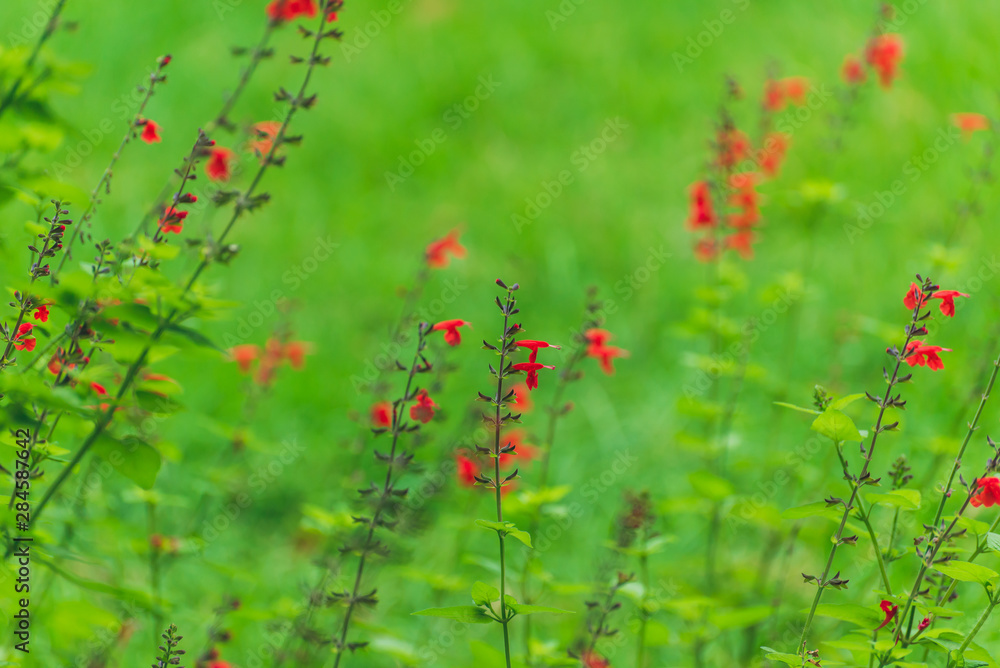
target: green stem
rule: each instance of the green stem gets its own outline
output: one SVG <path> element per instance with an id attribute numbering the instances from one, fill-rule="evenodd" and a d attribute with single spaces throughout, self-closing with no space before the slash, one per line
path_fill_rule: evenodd
<path id="1" fill-rule="evenodd" d="M 24 72 L 17 78 L 9 91 L 0 104 L 0 117 L 12 105 L 21 86 L 26 79 L 40 53 L 42 48 L 55 31 L 56 24 L 65 4 L 65 0 L 59 0 L 50 17 L 38 41 L 36 42 L 30 55 L 24 66 Z"/>
<path id="2" fill-rule="evenodd" d="M 957 657 L 962 657 L 965 651 L 982 628 L 995 607 L 1000 603 L 1000 594 L 995 598 L 988 591 L 989 603 L 988 607 L 983 611 L 972 630 L 968 634 L 959 647 L 954 653 Z M 949 666 L 953 664 L 951 653 L 949 656 Z"/>
<path id="3" fill-rule="evenodd" d="M 501 474 L 500 469 L 501 429 L 502 423 L 501 410 L 503 405 L 502 400 L 504 396 L 503 384 L 508 344 L 508 332 L 509 314 L 512 302 L 512 290 L 508 287 L 504 313 L 503 333 L 500 358 L 497 370 L 497 388 L 495 398 L 494 433 L 494 445 L 492 454 L 494 458 L 494 481 L 497 523 L 503 523 Z M 503 629 L 505 657 L 507 668 L 511 668 L 511 660 L 507 609 L 506 604 L 506 574 L 504 533 L 498 530 L 500 569 L 500 618 Z"/>

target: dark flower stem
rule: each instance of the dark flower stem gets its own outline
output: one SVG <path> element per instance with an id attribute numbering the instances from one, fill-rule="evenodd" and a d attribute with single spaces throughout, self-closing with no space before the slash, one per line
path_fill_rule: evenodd
<path id="1" fill-rule="evenodd" d="M 24 71 L 14 82 L 11 88 L 0 103 L 0 117 L 15 101 L 17 94 L 29 75 L 44 45 L 54 33 L 61 13 L 67 0 L 59 0 L 52 12 L 47 23 L 26 62 L 24 67 Z"/>
<path id="2" fill-rule="evenodd" d="M 817 590 L 801 634 L 797 651 L 803 651 L 816 611 L 829 580 L 837 550 L 842 540 L 847 521 L 859 498 L 860 491 L 869 477 L 869 470 L 879 435 L 882 431 L 883 421 L 890 397 L 899 380 L 899 371 L 910 342 L 914 339 L 919 329 L 921 303 L 918 303 L 913 310 L 910 323 L 906 328 L 906 336 L 904 344 L 896 356 L 896 362 L 883 399 L 880 403 L 880 407 L 875 425 L 872 431 L 871 441 L 864 455 L 864 462 L 861 473 L 854 483 L 850 498 L 844 505 L 844 511 L 833 541 L 823 573 L 816 582 Z"/>
<path id="3" fill-rule="evenodd" d="M 1000 367 L 1000 355 L 993 363 L 993 369 L 972 420 L 968 425 L 968 429 L 955 460 L 947 483 L 942 491 L 942 496 L 932 525 L 937 525 L 941 519 L 948 499 L 951 493 L 955 478 L 961 466 L 962 459 L 973 434 L 978 428 L 978 423 L 995 383 Z"/>
<path id="4" fill-rule="evenodd" d="M 165 78 L 162 73 L 169 60 L 162 57 L 158 62 L 156 70 L 150 74 L 150 80 L 138 109 L 130 122 L 123 138 L 96 186 L 91 193 L 87 207 L 82 215 L 65 245 L 65 251 L 56 270 L 51 275 L 51 284 L 56 285 L 58 275 L 71 257 L 73 247 L 77 239 L 84 236 L 83 227 L 90 228 L 90 222 L 100 201 L 102 194 L 110 194 L 110 185 L 115 167 L 124 149 L 134 137 L 137 129 L 142 120 L 146 106 L 153 95 L 157 84 L 163 82 Z"/>
<path id="5" fill-rule="evenodd" d="M 236 223 L 244 213 L 253 207 L 252 200 L 263 177 L 274 161 L 276 151 L 283 143 L 288 127 L 299 109 L 311 104 L 306 94 L 315 67 L 323 62 L 318 52 L 321 42 L 329 34 L 325 31 L 326 13 L 320 12 L 321 23 L 316 28 L 312 49 L 306 64 L 307 69 L 297 94 L 288 100 L 290 106 L 272 144 L 271 149 L 248 187 L 239 197 L 234 207 L 234 212 L 216 242 L 217 247 L 221 247 Z M 152 348 L 171 324 L 174 318 L 182 312 L 176 306 L 167 317 L 162 319 L 147 341 L 136 360 L 131 364 L 114 399 L 105 412 L 99 419 L 72 459 L 46 491 L 33 513 L 31 520 L 33 525 L 41 517 L 45 507 L 110 423 L 114 412 L 129 389 Z M 184 287 L 181 297 L 186 296 L 202 273 L 213 261 L 214 254 L 208 253 L 203 258 Z"/>
<path id="6" fill-rule="evenodd" d="M 404 419 L 406 406 L 412 399 L 413 381 L 417 373 L 430 368 L 423 356 L 428 324 L 422 322 L 418 327 L 418 336 L 417 347 L 409 369 L 406 385 L 401 398 L 394 403 L 391 431 L 392 439 L 385 479 L 374 511 L 368 522 L 367 534 L 361 548 L 352 591 L 347 601 L 347 608 L 336 645 L 337 652 L 333 668 L 338 668 L 347 648 L 346 641 L 353 613 L 359 602 L 359 593 L 368 556 L 375 546 L 375 532 L 377 527 L 382 525 L 383 517 L 395 492 L 393 477 L 395 470 L 396 455 L 399 436 L 410 425 Z"/>

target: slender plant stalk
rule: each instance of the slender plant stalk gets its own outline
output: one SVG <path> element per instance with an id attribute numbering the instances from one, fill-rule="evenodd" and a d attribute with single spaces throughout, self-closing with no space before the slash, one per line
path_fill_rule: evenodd
<path id="1" fill-rule="evenodd" d="M 419 327 L 417 347 L 409 369 L 406 385 L 401 399 L 395 402 L 391 430 L 392 439 L 385 478 L 375 510 L 368 522 L 367 535 L 362 545 L 352 591 L 347 601 L 347 608 L 336 645 L 337 652 L 333 668 L 339 668 L 346 647 L 346 640 L 352 616 L 357 604 L 371 599 L 369 597 L 359 597 L 360 590 L 368 555 L 375 545 L 375 530 L 382 522 L 384 513 L 395 491 L 393 477 L 395 471 L 396 453 L 399 436 L 409 424 L 404 421 L 404 412 L 407 405 L 412 399 L 411 393 L 413 381 L 417 373 L 427 367 L 422 355 L 425 343 L 426 324 L 422 323 Z"/>
<path id="2" fill-rule="evenodd" d="M 955 665 L 955 659 L 963 657 L 964 653 L 981 629 L 994 609 L 1000 602 L 1000 596 L 988 591 L 989 605 L 981 614 L 972 630 L 967 635 L 958 649 L 949 654 L 949 659 L 948 663 L 949 667 Z"/>
<path id="3" fill-rule="evenodd" d="M 873 526 L 870 521 L 870 509 L 866 510 L 863 499 L 859 493 L 856 498 L 858 509 L 857 517 L 862 520 L 867 530 L 875 552 L 883 583 L 887 594 L 892 595 L 892 589 L 891 584 L 876 533 Z M 843 454 L 843 442 L 836 442 L 836 450 L 839 458 L 846 478 L 850 481 L 852 488 L 852 493 L 860 483 L 851 479 L 850 477 L 848 464 Z"/>
<path id="4" fill-rule="evenodd" d="M 44 45 L 53 35 L 61 13 L 65 5 L 66 0 L 59 0 L 48 20 L 24 67 L 24 72 L 17 78 L 12 86 L 0 103 L 0 117 L 13 104 L 20 89 L 26 80 L 35 63 Z"/>
<path id="5" fill-rule="evenodd" d="M 825 590 L 829 584 L 829 578 L 838 548 L 842 541 L 844 529 L 856 502 L 860 499 L 860 491 L 869 477 L 869 469 L 873 458 L 878 437 L 883 430 L 883 421 L 886 409 L 889 405 L 892 392 L 899 381 L 899 372 L 909 344 L 919 331 L 920 310 L 922 306 L 918 301 L 911 315 L 911 322 L 906 328 L 906 338 L 903 346 L 896 354 L 896 362 L 883 399 L 879 402 L 880 407 L 869 446 L 864 455 L 864 462 L 861 473 L 854 483 L 850 498 L 844 505 L 844 510 L 840 524 L 834 536 L 827 562 L 821 576 L 816 581 L 817 590 L 813 600 L 799 640 L 797 651 L 803 651 L 818 606 Z"/>
<path id="6" fill-rule="evenodd" d="M 321 23 L 317 26 L 310 55 L 306 62 L 306 72 L 296 95 L 288 96 L 289 108 L 272 144 L 271 148 L 251 183 L 237 200 L 232 216 L 218 238 L 216 247 L 222 247 L 232 229 L 245 212 L 254 208 L 254 198 L 257 188 L 269 167 L 273 164 L 276 150 L 283 143 L 288 127 L 299 109 L 311 106 L 313 98 L 307 98 L 306 93 L 315 67 L 323 62 L 319 52 L 320 43 L 329 34 L 325 30 L 326 13 L 321 12 Z M 118 391 L 105 412 L 96 422 L 94 427 L 72 459 L 50 486 L 35 509 L 31 520 L 33 525 L 41 517 L 45 507 L 110 423 L 114 413 L 133 382 L 153 346 L 181 312 L 180 307 L 175 307 L 168 316 L 161 318 L 159 323 L 148 339 L 136 360 L 130 365 Z M 186 296 L 202 273 L 213 262 L 214 256 L 210 253 L 204 256 L 185 285 L 181 297 Z M 8 547 L 8 557 L 12 548 Z"/>
<path id="7" fill-rule="evenodd" d="M 156 70 L 150 74 L 150 80 L 137 111 L 130 122 L 123 138 L 96 186 L 91 193 L 87 207 L 82 215 L 65 245 L 65 251 L 56 270 L 51 275 L 51 284 L 56 285 L 58 275 L 62 270 L 67 260 L 71 258 L 73 247 L 78 238 L 82 239 L 84 226 L 90 228 L 90 222 L 100 201 L 101 193 L 109 194 L 111 181 L 114 169 L 124 149 L 130 142 L 143 119 L 146 106 L 153 95 L 157 84 L 165 81 L 163 70 L 169 62 L 169 57 L 159 58 Z"/>

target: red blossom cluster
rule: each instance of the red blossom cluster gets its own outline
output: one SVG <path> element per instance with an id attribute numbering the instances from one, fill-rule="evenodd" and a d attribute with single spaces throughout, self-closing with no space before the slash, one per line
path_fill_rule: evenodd
<path id="1" fill-rule="evenodd" d="M 613 364 L 614 359 L 628 356 L 629 352 L 619 347 L 607 345 L 613 335 L 606 330 L 594 328 L 587 331 L 585 335 L 588 346 L 586 351 L 588 356 L 598 360 L 604 373 L 608 375 L 614 374 L 615 370 Z"/>
<path id="2" fill-rule="evenodd" d="M 33 351 L 36 345 L 36 338 L 27 336 L 32 332 L 34 325 L 30 323 L 21 323 L 18 327 L 13 340 L 13 346 L 15 350 L 21 351 L 25 350 L 29 351 Z"/>
<path id="3" fill-rule="evenodd" d="M 947 317 L 955 317 L 955 298 L 970 296 L 954 290 L 936 290 L 925 292 L 915 283 L 911 283 L 909 290 L 904 297 L 903 304 L 906 309 L 912 310 L 925 307 L 931 300 L 937 299 L 941 301 L 939 306 L 942 314 Z M 919 341 L 910 341 L 904 352 L 904 361 L 910 366 L 926 366 L 932 370 L 940 370 L 944 368 L 944 364 L 939 355 L 940 352 L 951 352 L 951 350 L 940 346 L 926 344 Z"/>
<path id="4" fill-rule="evenodd" d="M 991 121 L 983 114 L 968 112 L 956 113 L 951 115 L 951 119 L 953 124 L 962 131 L 963 138 L 968 140 L 975 131 L 985 131 L 991 129 Z"/>
<path id="5" fill-rule="evenodd" d="M 250 373 L 254 363 L 259 361 L 254 379 L 258 385 L 267 386 L 272 382 L 275 373 L 282 363 L 286 362 L 294 369 L 299 370 L 304 367 L 305 356 L 311 352 L 311 344 L 299 341 L 283 342 L 271 337 L 262 348 L 253 344 L 243 344 L 235 346 L 229 350 L 231 359 L 237 363 L 242 373 Z"/>
<path id="6" fill-rule="evenodd" d="M 995 477 L 981 478 L 975 483 L 979 491 L 974 494 L 969 502 L 975 507 L 991 507 L 995 505 L 1000 505 L 1000 478 Z"/>
<path id="7" fill-rule="evenodd" d="M 522 468 L 528 463 L 538 458 L 539 452 L 537 447 L 527 442 L 525 434 L 519 429 L 514 429 L 502 437 L 503 446 L 513 446 L 513 451 L 504 453 L 499 456 L 499 462 L 501 466 L 516 464 L 518 468 Z M 466 450 L 461 450 L 455 454 L 456 471 L 458 480 L 462 486 L 473 487 L 484 468 L 485 464 L 473 453 Z M 515 487 L 515 482 L 509 482 L 502 487 L 501 493 L 505 495 Z"/>
<path id="8" fill-rule="evenodd" d="M 873 36 L 868 42 L 864 50 L 863 59 L 854 54 L 850 54 L 846 56 L 841 68 L 841 79 L 850 86 L 858 86 L 867 80 L 866 66 L 871 68 L 877 76 L 880 84 L 883 88 L 889 88 L 894 80 L 898 75 L 899 68 L 904 56 L 903 40 L 898 34 L 887 33 Z"/>
<path id="9" fill-rule="evenodd" d="M 765 86 L 763 106 L 768 112 L 779 112 L 784 110 L 789 102 L 799 107 L 806 103 L 806 96 L 810 88 L 808 79 L 804 77 L 790 77 L 779 80 L 770 79 Z"/>
<path id="10" fill-rule="evenodd" d="M 274 22 L 292 21 L 298 18 L 314 18 L 318 12 L 316 0 L 275 0 L 267 6 L 267 16 Z M 333 22 L 337 20 L 338 16 L 336 11 L 330 10 L 327 16 L 327 22 Z"/>
<path id="11" fill-rule="evenodd" d="M 435 269 L 447 267 L 450 263 L 451 256 L 457 259 L 463 259 L 466 255 L 466 248 L 459 243 L 460 230 L 452 230 L 447 235 L 428 244 L 425 252 L 425 256 L 428 266 Z"/>
<path id="12" fill-rule="evenodd" d="M 538 371 L 545 369 L 553 370 L 556 368 L 552 365 L 547 365 L 537 362 L 537 357 L 539 349 L 544 348 L 549 348 L 560 349 L 560 346 L 546 342 L 534 340 L 521 340 L 515 342 L 515 346 L 526 348 L 530 351 L 528 362 L 516 363 L 510 366 L 513 371 L 523 371 L 526 375 L 525 385 L 529 391 L 538 387 Z"/>

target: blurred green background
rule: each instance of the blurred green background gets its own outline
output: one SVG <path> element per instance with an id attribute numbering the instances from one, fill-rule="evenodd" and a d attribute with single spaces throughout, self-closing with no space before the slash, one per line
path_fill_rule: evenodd
<path id="1" fill-rule="evenodd" d="M 219 344 L 262 343 L 281 319 L 271 304 L 276 291 L 297 305 L 288 318 L 296 337 L 315 345 L 304 372 L 283 371 L 274 392 L 254 410 L 248 448 L 235 453 L 222 425 L 238 423 L 245 400 L 240 374 L 219 354 L 188 355 L 153 367 L 181 382 L 188 411 L 163 422 L 157 435 L 166 460 L 156 487 L 163 498 L 158 530 L 186 544 L 163 577 L 169 619 L 181 627 L 193 655 L 201 647 L 214 609 L 229 595 L 244 602 L 227 623 L 235 637 L 224 658 L 249 667 L 269 621 L 294 615 L 319 577 L 313 560 L 332 545 L 359 486 L 376 473 L 364 418 L 374 398 L 351 383 L 382 350 L 430 240 L 460 226 L 469 257 L 433 274 L 420 306 L 455 292 L 454 301 L 434 317 L 469 319 L 475 328 L 447 358 L 455 368 L 435 398 L 446 410 L 425 432 L 435 440 L 417 453 L 432 468 L 467 441 L 470 398 L 488 387 L 487 356 L 474 343 L 497 332 L 493 279 L 519 282 L 523 323 L 531 336 L 564 343 L 580 319 L 589 284 L 608 301 L 607 326 L 631 354 L 609 378 L 593 364 L 568 393 L 577 409 L 561 423 L 553 481 L 574 486 L 566 502 L 581 502 L 585 513 L 541 560 L 560 580 L 549 603 L 581 612 L 624 488 L 651 490 L 660 513 L 657 528 L 673 541 L 654 561 L 655 579 L 672 583 L 675 602 L 696 596 L 705 511 L 687 476 L 707 466 L 680 398 L 697 376 L 691 357 L 707 350 L 689 326 L 706 273 L 690 252 L 685 188 L 702 175 L 727 74 L 741 83 L 747 98 L 735 111 L 738 126 L 753 129 L 767 72 L 808 77 L 817 90 L 836 90 L 843 56 L 862 51 L 878 9 L 872 2 L 637 2 L 619 7 L 587 0 L 463 4 L 449 0 L 408 0 L 393 14 L 383 2 L 349 2 L 340 17 L 346 48 L 328 47 L 333 61 L 314 78 L 319 103 L 291 128 L 305 139 L 264 182 L 272 203 L 240 222 L 232 239 L 243 248 L 230 267 L 213 267 L 206 279 L 220 297 L 238 302 L 227 319 L 198 325 Z M 927 495 L 948 455 L 998 345 L 996 283 L 968 284 L 983 266 L 996 275 L 995 191 L 977 194 L 982 213 L 954 232 L 972 166 L 981 164 L 986 134 L 952 143 L 913 181 L 906 163 L 932 147 L 954 111 L 997 114 L 997 3 L 956 5 L 915 1 L 899 7 L 898 30 L 907 45 L 900 78 L 889 91 L 866 85 L 835 151 L 829 118 L 841 109 L 835 95 L 796 128 L 782 176 L 766 185 L 762 237 L 728 314 L 738 322 L 763 315 L 781 286 L 793 288 L 793 308 L 760 330 L 728 443 L 734 490 L 725 507 L 735 509 L 788 464 L 787 454 L 811 438 L 806 421 L 771 407 L 779 399 L 807 405 L 817 382 L 837 394 L 878 390 L 884 347 L 901 339 L 903 295 L 915 271 L 974 295 L 931 341 L 951 348 L 943 374 L 918 369 L 900 434 L 875 459 L 877 472 L 906 452 Z M 230 46 L 252 46 L 264 28 L 264 4 L 237 0 L 118 3 L 69 0 L 64 16 L 79 27 L 55 35 L 48 50 L 92 67 L 79 89 L 52 97 L 65 137 L 43 160 L 62 164 L 108 118 L 115 126 L 64 179 L 89 193 L 126 128 L 120 107 L 163 53 L 175 58 L 146 115 L 161 124 L 162 144 L 130 144 L 94 221 L 95 237 L 117 240 L 130 231 L 235 82 L 243 63 L 229 55 Z M 378 575 L 381 605 L 361 618 L 356 635 L 377 645 L 351 665 L 470 665 L 466 637 L 435 663 L 411 657 L 442 624 L 408 614 L 428 605 L 458 604 L 483 570 L 474 559 L 493 557 L 493 536 L 469 528 L 472 516 L 489 512 L 488 501 L 450 484 L 419 532 L 393 540 L 397 558 Z M 113 477 L 93 496 L 65 569 L 86 580 L 145 590 L 148 528 L 130 483 Z M 114 628 L 121 604 L 36 564 L 41 589 L 33 605 L 38 661 L 8 654 L 11 665 L 69 665 L 101 628 Z M 754 567 L 786 507 L 818 500 L 842 483 L 826 450 L 808 461 L 747 528 L 723 531 L 727 585 L 717 605 L 726 610 L 752 604 Z M 297 86 L 301 71 L 286 59 L 306 44 L 286 25 L 232 116 L 242 127 L 276 117 L 275 89 Z M 830 527 L 807 522 L 791 561 L 783 611 L 793 619 L 809 594 L 795 574 L 820 568 Z M 24 267 L 28 206 L 12 201 L 2 211 L 3 276 Z M 668 607 L 655 618 L 664 629 L 653 666 L 691 665 L 684 614 Z M 18 1 L 0 5 L 0 42 L 7 48 L 43 3 Z M 218 539 L 202 547 L 193 537 L 243 491 L 254 500 Z M 852 239 L 845 229 L 898 178 L 907 188 L 864 234 Z M 639 459 L 593 503 L 583 488 L 627 450 Z M 152 659 L 151 619 L 141 614 L 135 636 L 119 654 L 121 666 Z M 565 169 L 574 179 L 520 231 L 513 220 Z M 564 649 L 584 626 L 580 616 L 539 622 L 542 634 Z M 727 9 L 736 17 L 681 69 L 676 58 Z M 250 476 L 275 460 L 287 441 L 304 449 L 259 491 Z M 434 150 L 399 183 L 386 180 L 428 140 Z M 224 217 L 207 208 L 187 219 L 188 230 L 219 229 Z M 611 120 L 616 129 L 605 150 L 582 162 L 578 151 L 599 137 Z M 724 636 L 712 649 L 715 662 L 741 655 L 740 638 Z M 497 629 L 473 627 L 468 637 L 496 644 Z M 870 407 L 855 404 L 851 412 L 863 429 L 872 418 Z M 857 565 L 857 582 L 872 582 L 873 563 Z M 668 258 L 648 275 L 639 269 L 659 253 Z M 236 148 L 246 136 L 221 133 L 218 142 Z M 544 376 L 535 403 L 544 404 L 553 385 Z M 860 588 L 837 596 L 871 606 Z M 309 262 L 324 244 L 335 245 L 329 260 Z M 181 277 L 196 262 L 189 258 L 167 269 Z M 984 414 L 985 433 L 996 429 L 996 406 Z M 332 631 L 340 616 L 327 610 L 318 619 Z M 454 109 L 479 94 L 466 119 Z M 528 433 L 542 430 L 542 412 L 536 411 Z"/>

